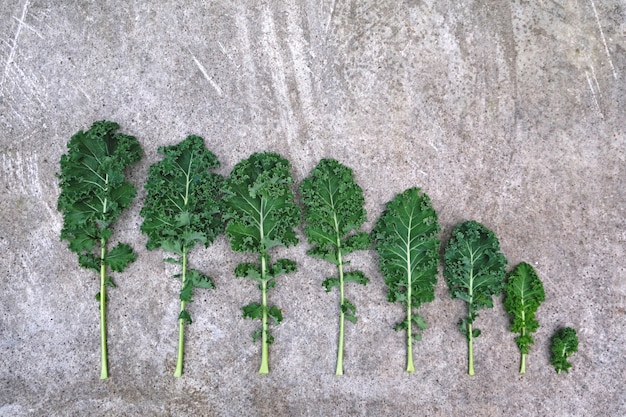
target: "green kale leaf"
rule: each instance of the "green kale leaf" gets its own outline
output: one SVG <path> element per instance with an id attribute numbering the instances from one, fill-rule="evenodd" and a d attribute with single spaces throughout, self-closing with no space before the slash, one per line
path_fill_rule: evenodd
<path id="1" fill-rule="evenodd" d="M 147 194 L 141 214 L 145 218 L 140 229 L 148 236 L 147 249 L 160 248 L 177 256 L 165 258 L 165 262 L 181 265 L 181 283 L 180 300 L 178 358 L 174 376 L 178 377 L 182 376 L 184 345 L 184 325 L 192 323 L 191 315 L 186 309 L 186 303 L 191 302 L 194 288 L 215 288 L 211 278 L 195 270 L 188 267 L 189 251 L 198 244 L 208 247 L 223 230 L 219 200 L 223 178 L 209 170 L 219 167 L 219 163 L 214 154 L 205 147 L 204 140 L 198 136 L 192 135 L 175 145 L 162 147 L 158 150 L 163 156 L 162 160 L 151 165 L 145 187 Z"/>
<path id="2" fill-rule="evenodd" d="M 344 319 L 356 323 L 356 307 L 344 298 L 344 282 L 354 282 L 364 285 L 369 281 L 361 271 L 345 272 L 346 261 L 345 256 L 357 250 L 366 250 L 370 245 L 368 233 L 357 231 L 366 220 L 363 192 L 354 179 L 352 170 L 333 159 L 322 159 L 300 186 L 304 208 L 305 234 L 312 247 L 307 253 L 312 256 L 335 263 L 338 270 L 338 277 L 327 278 L 322 284 L 329 292 L 332 287 L 339 286 L 340 325 L 336 375 L 343 375 Z"/>
<path id="3" fill-rule="evenodd" d="M 272 265 L 269 254 L 270 250 L 278 246 L 293 246 L 298 242 L 294 229 L 300 223 L 300 211 L 294 200 L 292 188 L 293 181 L 290 171 L 290 163 L 275 152 L 256 153 L 236 164 L 224 184 L 224 216 L 227 221 L 226 234 L 234 251 L 256 253 L 259 257 L 258 264 L 242 263 L 235 270 L 236 277 L 248 277 L 258 282 L 262 295 L 262 304 L 253 303 L 243 308 L 244 318 L 262 318 L 262 327 L 253 335 L 254 342 L 260 335 L 262 342 L 262 355 L 259 373 L 264 374 L 269 373 L 268 358 L 268 346 L 274 339 L 269 333 L 268 317 L 272 317 L 277 322 L 282 320 L 282 312 L 275 306 L 269 307 L 267 301 L 267 291 L 275 285 L 275 279 L 279 274 L 294 272 L 296 268 L 295 262 L 283 258 Z"/>
<path id="4" fill-rule="evenodd" d="M 534 269 L 529 263 L 522 262 L 508 275 L 508 279 L 504 288 L 505 295 L 504 300 L 504 307 L 511 318 L 512 323 L 510 331 L 520 333 L 515 339 L 517 345 L 521 352 L 521 356 L 520 373 L 525 373 L 526 357 L 534 340 L 531 334 L 539 328 L 539 324 L 535 317 L 535 314 L 539 306 L 545 299 L 545 294 L 542 282 L 539 278 Z"/>
<path id="5" fill-rule="evenodd" d="M 507 260 L 500 251 L 498 239 L 493 232 L 478 222 L 472 221 L 467 221 L 456 226 L 445 250 L 444 259 L 444 277 L 448 286 L 451 298 L 460 298 L 467 303 L 468 315 L 460 321 L 459 330 L 466 336 L 468 343 L 468 354 L 469 362 L 468 371 L 469 375 L 474 375 L 473 352 L 473 339 L 480 335 L 480 330 L 473 327 L 474 320 L 478 317 L 477 310 L 484 308 L 493 308 L 492 296 L 502 294 Z"/>
<path id="6" fill-rule="evenodd" d="M 58 199 L 58 210 L 62 212 L 64 224 L 61 233 L 61 239 L 68 241 L 68 248 L 78 254 L 79 266 L 100 272 L 100 291 L 95 295 L 100 305 L 101 347 L 101 379 L 108 379 L 108 370 L 106 330 L 106 287 L 114 287 L 112 279 L 107 275 L 107 266 L 117 272 L 122 272 L 136 257 L 129 245 L 120 243 L 112 250 L 107 250 L 107 244 L 112 234 L 111 227 L 125 208 L 129 206 L 136 194 L 136 190 L 131 183 L 125 181 L 124 170 L 130 165 L 140 160 L 142 155 L 141 147 L 135 137 L 116 133 L 119 128 L 119 124 L 109 121 L 97 121 L 86 132 L 80 131 L 73 135 L 67 145 L 68 153 L 61 156 L 60 163 L 61 171 L 59 175 L 61 192 Z"/>
<path id="7" fill-rule="evenodd" d="M 551 342 L 551 363 L 555 368 L 558 375 L 563 371 L 568 372 L 572 365 L 571 363 L 567 361 L 570 356 L 578 351 L 578 338 L 575 330 L 570 327 L 566 327 L 557 330 L 553 336 Z"/>
<path id="8" fill-rule="evenodd" d="M 440 239 L 436 236 L 440 230 L 436 213 L 432 206 L 429 197 L 418 188 L 411 188 L 398 195 L 387 204 L 372 233 L 376 249 L 379 255 L 379 266 L 388 289 L 387 299 L 391 302 L 400 302 L 406 309 L 405 319 L 394 327 L 395 330 L 407 330 L 407 372 L 414 372 L 412 345 L 413 339 L 420 340 L 420 334 L 415 329 L 424 330 L 427 324 L 417 312 L 421 304 L 434 301 Z"/>

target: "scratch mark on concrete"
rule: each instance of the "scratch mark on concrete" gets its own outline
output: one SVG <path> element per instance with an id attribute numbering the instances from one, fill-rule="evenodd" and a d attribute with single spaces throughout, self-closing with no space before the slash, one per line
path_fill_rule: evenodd
<path id="1" fill-rule="evenodd" d="M 333 0 L 332 3 L 330 13 L 327 22 L 325 31 L 326 31 L 327 34 L 329 30 L 335 13 L 336 1 L 337 0 Z"/>
<path id="2" fill-rule="evenodd" d="M 296 18 L 299 14 L 297 9 L 293 8 L 288 13 L 287 25 L 289 36 L 289 48 L 291 53 L 294 72 L 298 94 L 305 117 L 310 114 L 314 103 L 312 91 L 312 84 L 310 75 L 312 74 L 305 50 L 308 46 L 303 34 L 302 28 Z"/>
<path id="3" fill-rule="evenodd" d="M 263 21 L 262 25 L 263 39 L 263 47 L 267 56 L 269 57 L 269 68 L 271 72 L 272 79 L 272 83 L 276 92 L 277 106 L 281 116 L 281 123 L 286 133 L 289 146 L 296 137 L 296 129 L 297 121 L 293 116 L 293 110 L 290 102 L 289 91 L 286 79 L 284 61 L 280 53 L 281 49 L 279 45 L 274 22 L 270 8 L 263 9 Z"/>
<path id="4" fill-rule="evenodd" d="M 604 117 L 598 102 L 596 92 L 594 89 L 591 79 L 591 78 L 588 71 L 585 71 L 585 75 L 588 83 L 589 88 L 592 94 L 592 95 L 596 108 L 600 115 L 603 120 L 605 118 Z"/>
<path id="5" fill-rule="evenodd" d="M 31 77 L 27 76 L 27 75 L 20 67 L 16 66 L 16 68 L 20 75 L 22 80 L 24 80 L 23 84 L 30 87 L 30 89 L 36 94 L 33 94 L 36 100 L 41 106 L 45 110 L 47 109 L 44 103 L 39 97 L 40 93 L 38 89 L 36 84 Z M 19 84 L 18 85 L 22 91 L 25 97 L 29 96 L 24 92 Z M 36 76 L 35 79 L 36 82 Z M 31 73 L 32 75 L 32 70 Z"/>
<path id="6" fill-rule="evenodd" d="M 91 98 L 82 87 L 78 87 L 78 90 L 86 97 L 89 102 L 93 101 L 92 100 Z"/>
<path id="7" fill-rule="evenodd" d="M 9 153 L 11 154 L 2 153 L 2 181 L 5 187 L 18 193 L 37 197 L 41 198 L 43 194 L 41 184 L 38 168 L 38 159 L 37 154 L 33 153 L 24 157 L 21 152 Z"/>
<path id="8" fill-rule="evenodd" d="M 600 91 L 600 86 L 597 79 L 594 67 L 591 63 L 589 64 L 592 72 L 592 76 L 595 84 L 596 86 L 597 91 L 600 96 L 602 96 L 601 89 Z"/>
<path id="9" fill-rule="evenodd" d="M 8 103 L 9 106 L 14 115 L 24 124 L 26 124 L 26 121 L 22 115 L 18 112 L 15 109 L 11 103 Z"/>
<path id="10" fill-rule="evenodd" d="M 30 30 L 38 36 L 39 38 L 44 39 L 43 35 L 31 26 L 24 22 L 24 20 L 21 20 L 14 16 L 13 17 L 14 21 L 15 20 L 21 25 L 25 27 Z"/>
<path id="11" fill-rule="evenodd" d="M 218 43 L 218 44 L 222 52 L 233 64 L 238 69 L 239 67 L 235 62 L 231 55 L 229 54 L 227 50 L 224 46 L 219 40 Z"/>
<path id="12" fill-rule="evenodd" d="M 254 59 L 252 43 L 252 37 L 249 32 L 249 23 L 247 17 L 247 10 L 243 2 L 238 2 L 238 7 L 235 19 L 237 30 L 237 44 L 240 45 L 241 57 L 238 61 L 244 70 L 236 85 L 236 87 L 244 91 L 246 96 L 247 102 L 246 108 L 250 118 L 255 119 L 263 111 L 260 106 L 260 100 L 256 100 L 260 93 L 258 83 L 258 71 Z M 250 132 L 257 135 L 261 134 L 259 129 L 252 129 Z"/>
<path id="13" fill-rule="evenodd" d="M 189 49 L 189 52 L 197 66 L 200 70 L 205 78 L 215 90 L 221 98 L 223 96 L 223 92 L 219 85 L 210 77 L 206 69 L 205 68 L 191 51 Z"/>
<path id="14" fill-rule="evenodd" d="M 595 4 L 594 0 L 590 0 L 596 19 L 600 32 L 601 36 L 609 62 L 610 65 L 613 73 L 614 79 L 617 80 L 618 78 L 616 70 L 612 61 L 612 60 L 606 39 L 602 28 L 597 10 Z"/>
<path id="15" fill-rule="evenodd" d="M 27 0 L 24 5 L 22 10 L 22 14 L 20 19 L 18 19 L 18 26 L 15 35 L 11 41 L 10 49 L 8 58 L 5 64 L 2 79 L 0 79 L 0 87 L 3 86 L 9 72 L 11 64 L 13 63 L 17 47 L 19 36 L 24 25 L 23 23 L 27 14 L 28 8 L 30 2 L 31 1 Z"/>

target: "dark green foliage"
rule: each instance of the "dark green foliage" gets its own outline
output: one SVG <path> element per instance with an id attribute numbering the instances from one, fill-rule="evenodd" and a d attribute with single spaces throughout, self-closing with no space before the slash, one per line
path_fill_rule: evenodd
<path id="1" fill-rule="evenodd" d="M 304 230 L 309 243 L 314 246 L 306 253 L 312 256 L 340 265 L 339 254 L 346 255 L 358 250 L 363 250 L 368 248 L 370 244 L 368 233 L 357 231 L 366 220 L 365 203 L 362 190 L 356 183 L 351 169 L 332 159 L 322 159 L 300 186 L 302 197 L 302 202 L 305 208 L 304 215 Z"/>
<path id="2" fill-rule="evenodd" d="M 142 152 L 139 144 L 134 137 L 117 133 L 119 126 L 116 122 L 100 121 L 94 123 L 87 132 L 80 131 L 73 135 L 67 146 L 69 152 L 61 157 L 61 173 L 59 173 L 61 193 L 58 200 L 58 210 L 63 212 L 64 225 L 61 234 L 61 238 L 68 241 L 70 249 L 79 254 L 81 265 L 99 271 L 101 259 L 99 244 L 103 238 L 106 242 L 112 234 L 111 226 L 136 195 L 136 191 L 132 184 L 124 180 L 124 169 L 141 159 Z M 106 254 L 117 272 L 123 270 L 126 265 L 134 260 L 131 247 L 121 244 Z"/>
<path id="3" fill-rule="evenodd" d="M 456 226 L 446 248 L 444 256 L 444 276 L 452 298 L 460 298 L 466 302 L 468 307 L 468 315 L 460 321 L 459 328 L 468 340 L 469 356 L 469 374 L 473 376 L 473 359 L 472 340 L 480 335 L 480 330 L 473 328 L 474 321 L 478 316 L 477 310 L 484 308 L 493 308 L 492 296 L 501 294 L 503 289 L 507 259 L 501 254 L 498 240 L 494 233 L 478 222 L 472 221 L 467 221 Z"/>
<path id="4" fill-rule="evenodd" d="M 220 166 L 214 154 L 205 147 L 203 138 L 191 135 L 177 145 L 160 147 L 158 151 L 164 158 L 150 167 L 145 187 L 147 194 L 141 214 L 145 218 L 140 229 L 148 236 L 147 249 L 160 248 L 179 255 L 200 243 L 208 247 L 222 231 L 222 221 L 220 216 L 218 203 L 222 177 L 208 171 Z"/>
<path id="5" fill-rule="evenodd" d="M 300 211 L 294 200 L 289 162 L 274 152 L 255 153 L 235 166 L 224 184 L 224 216 L 227 221 L 226 234 L 234 251 L 255 253 L 259 255 L 259 263 L 243 263 L 237 266 L 235 273 L 237 277 L 247 277 L 259 282 L 262 295 L 262 304 L 253 303 L 243 308 L 244 318 L 262 318 L 262 328 L 254 334 L 254 341 L 261 335 L 262 343 L 262 356 L 260 373 L 268 373 L 268 345 L 274 340 L 269 333 L 267 318 L 272 317 L 278 323 L 282 318 L 282 314 L 276 306 L 269 307 L 267 303 L 267 290 L 275 285 L 275 276 L 296 271 L 295 262 L 281 258 L 272 265 L 269 252 L 273 247 L 296 245 L 297 239 L 294 229 L 300 222 Z"/>
<path id="6" fill-rule="evenodd" d="M 551 340 L 551 363 L 555 368 L 556 372 L 559 374 L 563 371 L 568 372 L 572 365 L 567 360 L 570 356 L 578 351 L 578 338 L 575 330 L 569 326 L 565 328 L 562 328 L 556 331 Z"/>
<path id="7" fill-rule="evenodd" d="M 357 320 L 355 306 L 344 297 L 344 282 L 354 282 L 365 285 L 369 279 L 360 271 L 347 272 L 343 269 L 348 263 L 344 257 L 354 251 L 367 249 L 370 245 L 368 233 L 358 231 L 366 219 L 363 192 L 354 180 L 352 170 L 333 159 L 322 159 L 302 183 L 300 188 L 304 208 L 305 234 L 312 247 L 307 253 L 312 256 L 331 262 L 337 266 L 338 276 L 325 279 L 322 284 L 328 293 L 332 287 L 339 287 L 340 323 L 339 345 L 336 374 L 343 375 L 344 318 L 353 323 Z"/>
<path id="8" fill-rule="evenodd" d="M 535 314 L 539 306 L 545 299 L 545 294 L 542 282 L 539 278 L 534 269 L 529 263 L 522 262 L 510 273 L 504 288 L 505 295 L 504 300 L 504 307 L 510 316 L 512 321 L 510 331 L 521 334 L 515 338 L 516 343 L 522 354 L 520 373 L 525 373 L 525 359 L 534 340 L 531 334 L 535 332 L 539 327 L 539 323 L 535 318 Z"/>
<path id="9" fill-rule="evenodd" d="M 180 144 L 158 148 L 164 159 L 151 165 L 145 187 L 147 194 L 141 214 L 145 218 L 140 229 L 148 236 L 147 249 L 159 248 L 176 256 L 165 258 L 166 262 L 181 265 L 181 273 L 174 276 L 182 279 L 180 295 L 181 305 L 180 315 L 179 360 L 175 374 L 179 377 L 182 373 L 183 332 L 182 327 L 184 323 L 192 324 L 191 316 L 186 309 L 186 302 L 192 302 L 193 288 L 214 288 L 212 280 L 207 276 L 193 269 L 188 268 L 188 253 L 197 244 L 204 244 L 207 248 L 223 230 L 223 224 L 220 213 L 219 196 L 223 177 L 208 171 L 220 166 L 214 154 L 205 147 L 204 140 L 198 136 L 190 135 Z"/>
<path id="10" fill-rule="evenodd" d="M 141 159 L 142 153 L 140 145 L 134 137 L 116 133 L 120 126 L 116 123 L 107 121 L 98 121 L 86 132 L 80 131 L 73 135 L 67 145 L 68 153 L 63 155 L 60 160 L 61 171 L 59 175 L 61 192 L 58 201 L 58 210 L 63 212 L 64 225 L 61 232 L 61 238 L 68 241 L 68 248 L 78 254 L 79 265 L 99 272 L 101 280 L 100 291 L 95 295 L 100 304 L 101 317 L 102 379 L 108 378 L 108 366 L 106 356 L 106 331 L 105 304 L 108 298 L 104 287 L 114 287 L 113 281 L 106 273 L 107 265 L 116 272 L 122 272 L 128 264 L 135 260 L 135 255 L 129 245 L 120 243 L 111 250 L 107 250 L 107 244 L 112 234 L 111 227 L 125 208 L 129 206 L 136 194 L 136 190 L 131 183 L 125 181 L 124 172 L 125 168 Z"/>
<path id="11" fill-rule="evenodd" d="M 387 203 L 386 208 L 378 221 L 372 233 L 380 259 L 379 266 L 388 289 L 387 299 L 391 302 L 400 302 L 406 309 L 405 319 L 394 327 L 395 330 L 406 330 L 408 351 L 407 360 L 407 372 L 413 372 L 412 340 L 421 340 L 418 330 L 426 329 L 426 323 L 417 311 L 421 304 L 433 301 L 437 276 L 439 239 L 437 235 L 440 230 L 436 213 L 431 204 L 429 197 L 418 188 L 412 188 L 406 190 Z"/>
<path id="12" fill-rule="evenodd" d="M 227 221 L 226 233 L 233 250 L 239 252 L 266 253 L 275 246 L 291 246 L 297 244 L 297 238 L 293 228 L 299 224 L 300 210 L 294 202 L 294 195 L 291 187 L 293 183 L 289 162 L 277 154 L 269 152 L 255 153 L 235 166 L 225 184 L 224 191 L 224 200 L 226 207 L 225 217 Z"/>

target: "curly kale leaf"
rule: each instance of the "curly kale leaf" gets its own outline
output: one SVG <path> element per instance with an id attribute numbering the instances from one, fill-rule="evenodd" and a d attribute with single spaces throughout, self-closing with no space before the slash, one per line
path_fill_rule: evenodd
<path id="1" fill-rule="evenodd" d="M 115 132 L 120 128 L 117 123 L 106 121 L 98 121 L 86 132 L 80 131 L 73 135 L 67 146 L 69 152 L 60 159 L 61 171 L 59 175 L 61 192 L 58 201 L 58 210 L 63 212 L 64 223 L 60 238 L 68 241 L 70 249 L 79 254 L 100 254 L 98 250 L 94 251 L 102 239 L 108 240 L 112 233 L 109 226 L 115 222 L 121 213 L 132 201 L 136 194 L 134 186 L 124 180 L 124 170 L 130 165 L 140 160 L 142 155 L 141 148 L 136 138 Z"/>
<path id="2" fill-rule="evenodd" d="M 296 271 L 295 262 L 283 258 L 272 265 L 269 252 L 273 247 L 296 245 L 297 239 L 294 229 L 300 222 L 300 211 L 294 200 L 289 162 L 274 152 L 255 153 L 235 166 L 223 185 L 225 216 L 227 221 L 226 234 L 234 251 L 255 253 L 259 255 L 259 264 L 243 263 L 237 267 L 235 272 L 237 277 L 248 277 L 258 282 L 262 293 L 262 304 L 253 303 L 244 308 L 244 318 L 262 318 L 262 327 L 254 334 L 253 341 L 260 336 L 262 341 L 262 358 L 259 373 L 268 373 L 268 345 L 272 343 L 273 337 L 269 334 L 268 317 L 273 317 L 277 323 L 282 319 L 282 313 L 276 306 L 268 307 L 267 300 L 267 291 L 274 286 L 276 276 Z"/>
<path id="3" fill-rule="evenodd" d="M 318 164 L 303 181 L 300 187 L 304 209 L 305 233 L 310 244 L 314 245 L 309 254 L 313 256 L 328 260 L 339 266 L 338 253 L 346 255 L 357 250 L 363 250 L 369 248 L 369 237 L 365 232 L 356 232 L 366 220 L 363 192 L 354 180 L 353 173 L 351 169 L 332 159 L 323 159 Z"/>
<path id="4" fill-rule="evenodd" d="M 279 155 L 271 152 L 264 153 L 255 153 L 235 166 L 225 182 L 224 191 L 224 201 L 226 208 L 225 218 L 227 221 L 226 234 L 234 251 L 241 252 L 266 253 L 275 246 L 292 246 L 298 242 L 294 229 L 300 222 L 300 211 L 294 200 L 292 188 L 293 180 L 290 172 L 291 164 Z"/>
<path id="5" fill-rule="evenodd" d="M 468 315 L 461 320 L 459 328 L 468 340 L 469 358 L 469 374 L 474 375 L 473 360 L 473 338 L 480 336 L 480 330 L 473 328 L 474 320 L 478 317 L 477 310 L 484 308 L 493 308 L 492 296 L 502 294 L 507 260 L 500 251 L 499 242 L 494 233 L 478 222 L 472 221 L 466 221 L 455 228 L 445 250 L 444 259 L 444 276 L 452 298 L 459 298 L 465 301 L 468 307 Z"/>
<path id="6" fill-rule="evenodd" d="M 551 345 L 551 363 L 555 368 L 558 375 L 563 371 L 568 372 L 572 365 L 571 363 L 567 361 L 570 356 L 578 351 L 578 338 L 575 330 L 569 326 L 565 328 L 562 328 L 556 331 L 552 338 Z"/>
<path id="7" fill-rule="evenodd" d="M 525 373 L 526 355 L 529 353 L 530 347 L 534 342 L 532 335 L 539 327 L 539 323 L 534 316 L 539 306 L 545 299 L 545 294 L 542 282 L 539 278 L 534 269 L 530 264 L 523 262 L 516 266 L 514 270 L 510 273 L 504 288 L 505 295 L 504 300 L 504 307 L 511 318 L 512 323 L 510 331 L 521 334 L 514 339 L 521 352 L 521 358 L 520 373 Z"/>
<path id="8" fill-rule="evenodd" d="M 125 208 L 129 206 L 136 194 L 134 186 L 125 180 L 124 170 L 130 165 L 140 160 L 142 153 L 139 143 L 134 137 L 118 133 L 119 124 L 108 121 L 98 121 L 93 124 L 89 130 L 76 132 L 67 144 L 68 153 L 63 155 L 60 160 L 61 171 L 59 175 L 61 192 L 58 199 L 58 210 L 63 213 L 63 226 L 60 239 L 67 240 L 69 249 L 78 254 L 79 265 L 100 272 L 100 291 L 95 295 L 100 304 L 101 324 L 101 379 L 108 378 L 105 305 L 107 298 L 106 287 L 114 286 L 113 282 L 106 272 L 107 266 L 117 272 L 121 272 L 135 259 L 135 255 L 129 245 L 121 243 L 111 250 L 107 250 L 107 243 L 112 234 L 111 227 Z"/>
<path id="9" fill-rule="evenodd" d="M 186 302 L 192 302 L 193 288 L 215 288 L 209 277 L 195 270 L 188 268 L 188 253 L 198 242 L 208 247 L 223 230 L 223 223 L 221 218 L 219 197 L 223 177 L 208 171 L 220 166 L 214 154 L 205 147 L 204 140 L 198 136 L 192 135 L 175 145 L 162 147 L 158 150 L 163 156 L 162 160 L 151 165 L 145 187 L 147 194 L 141 214 L 145 218 L 140 229 L 148 236 L 147 249 L 159 249 L 176 254 L 177 258 L 165 258 L 166 262 L 180 264 L 182 271 L 178 276 L 182 278 L 180 295 L 181 305 L 179 317 L 179 352 L 175 376 L 182 376 L 184 334 L 184 324 L 192 322 L 191 316 L 186 309 Z"/>
<path id="10" fill-rule="evenodd" d="M 148 179 L 145 187 L 147 194 L 141 214 L 145 218 L 140 229 L 148 236 L 147 249 L 159 248 L 181 255 L 200 243 L 208 247 L 221 232 L 223 227 L 219 208 L 219 195 L 223 177 L 208 171 L 219 167 L 219 163 L 215 155 L 205 147 L 204 141 L 200 136 L 191 135 L 178 144 L 159 148 L 159 153 L 163 155 L 163 159 L 149 167 Z"/>
<path id="11" fill-rule="evenodd" d="M 399 302 L 406 307 L 406 318 L 396 325 L 395 330 L 407 330 L 407 372 L 414 372 L 412 349 L 412 339 L 419 340 L 421 335 L 413 329 L 425 330 L 426 324 L 416 311 L 421 304 L 433 301 L 437 276 L 439 239 L 437 235 L 440 230 L 436 213 L 431 204 L 429 197 L 418 188 L 411 188 L 398 195 L 387 204 L 372 233 L 376 249 L 379 255 L 379 266 L 388 288 L 388 301 Z"/>
<path id="12" fill-rule="evenodd" d="M 322 284 L 328 292 L 334 286 L 339 287 L 340 297 L 340 331 L 336 375 L 343 375 L 344 319 L 356 323 L 356 307 L 344 298 L 344 283 L 352 281 L 364 285 L 369 281 L 361 271 L 345 272 L 346 261 L 345 256 L 357 250 L 367 249 L 370 245 L 369 237 L 367 233 L 357 231 L 366 220 L 363 192 L 354 179 L 352 170 L 333 159 L 322 159 L 300 186 L 304 208 L 305 234 L 312 247 L 307 253 L 312 256 L 333 262 L 338 267 L 338 277 L 327 278 Z"/>

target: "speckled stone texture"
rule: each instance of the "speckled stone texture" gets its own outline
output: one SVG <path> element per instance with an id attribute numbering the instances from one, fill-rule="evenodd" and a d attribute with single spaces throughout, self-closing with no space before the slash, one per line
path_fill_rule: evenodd
<path id="1" fill-rule="evenodd" d="M 626 205 L 626 4 L 623 0 L 403 1 L 348 0 L 306 1 L 70 1 L 8 0 L 0 3 L 0 408 L 1 416 L 414 416 L 626 416 L 626 331 L 625 211 Z M 274 150 L 290 160 L 298 184 L 322 157 L 333 157 L 352 168 L 365 193 L 368 221 L 363 229 L 370 231 L 387 201 L 408 187 L 422 187 L 438 212 L 444 243 L 458 221 L 477 219 L 497 234 L 510 268 L 523 260 L 532 264 L 545 284 L 546 300 L 537 313 L 541 324 L 523 376 L 518 373 L 519 357 L 500 298 L 475 321 L 483 333 L 475 344 L 475 377 L 466 375 L 466 343 L 456 324 L 465 311 L 461 300 L 451 300 L 440 274 L 434 301 L 419 310 L 430 325 L 414 348 L 415 374 L 405 374 L 405 337 L 391 328 L 404 314 L 400 304 L 389 304 L 374 250 L 352 254 L 350 260 L 371 278 L 368 286 L 347 285 L 347 294 L 358 310 L 359 322 L 346 325 L 345 376 L 334 376 L 338 327 L 337 292 L 326 293 L 320 282 L 334 272 L 330 264 L 308 257 L 301 229 L 301 244 L 276 253 L 298 261 L 299 272 L 281 277 L 269 299 L 283 309 L 285 321 L 274 329 L 275 342 L 270 349 L 270 375 L 257 375 L 261 346 L 250 339 L 258 323 L 242 319 L 240 307 L 260 297 L 254 282 L 234 278 L 234 266 L 253 257 L 231 251 L 225 238 L 192 253 L 192 266 L 214 277 L 216 291 L 198 290 L 190 310 L 195 322 L 186 331 L 185 375 L 175 380 L 179 281 L 172 279 L 173 265 L 162 263 L 163 251 L 146 251 L 140 213 L 148 167 L 159 158 L 157 147 L 180 142 L 187 134 L 200 134 L 222 163 L 219 173 L 227 175 L 235 164 L 255 151 Z M 58 239 L 63 220 L 57 210 L 59 160 L 71 135 L 101 119 L 117 121 L 123 132 L 138 137 L 146 155 L 127 174 L 140 193 L 117 224 L 113 239 L 131 243 L 139 259 L 115 279 L 119 287 L 109 292 L 108 317 L 110 380 L 99 381 L 99 314 L 93 295 L 98 291 L 96 274 L 78 267 L 76 256 Z M 577 328 L 581 345 L 569 374 L 557 375 L 549 364 L 549 338 L 560 325 Z"/>

